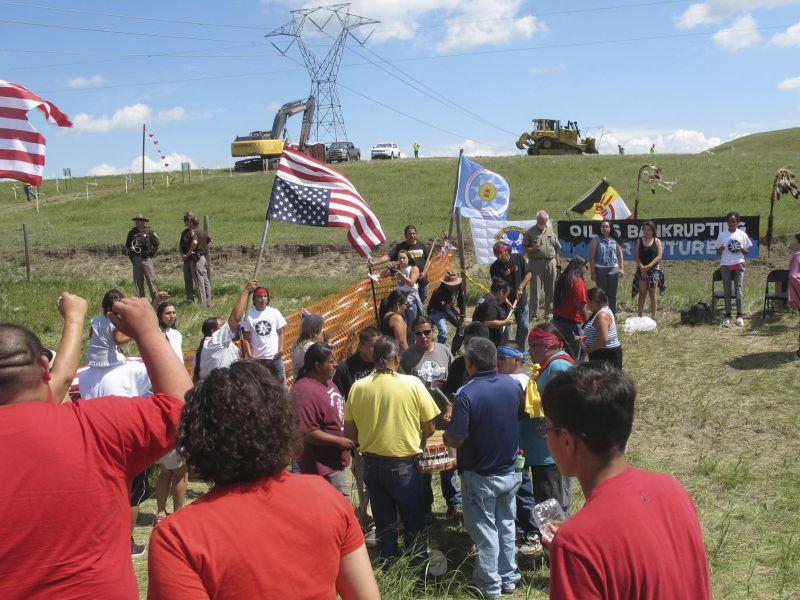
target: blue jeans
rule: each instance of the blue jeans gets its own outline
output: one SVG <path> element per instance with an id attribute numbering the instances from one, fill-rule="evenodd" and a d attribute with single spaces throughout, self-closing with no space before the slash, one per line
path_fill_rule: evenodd
<path id="1" fill-rule="evenodd" d="M 277 359 L 258 359 L 258 361 L 268 369 L 275 378 L 285 385 L 286 385 L 285 363 L 281 357 Z"/>
<path id="2" fill-rule="evenodd" d="M 462 496 L 461 491 L 458 485 L 457 470 L 455 468 L 439 472 L 440 485 L 443 497 L 450 513 L 454 508 L 462 506 Z M 426 510 L 429 514 L 432 510 L 432 506 L 434 501 L 434 497 L 432 487 L 432 475 L 426 472 L 423 476 L 424 485 Z"/>
<path id="3" fill-rule="evenodd" d="M 464 524 L 477 550 L 476 564 L 473 573 L 473 581 L 485 596 L 500 595 L 502 587 L 515 586 L 521 579 L 515 556 L 515 518 L 516 514 L 515 495 L 521 483 L 521 473 L 513 472 L 503 475 L 493 475 L 485 476 L 465 470 L 462 474 L 462 491 L 464 498 Z"/>
<path id="4" fill-rule="evenodd" d="M 516 528 L 519 535 L 526 537 L 539 532 L 533 518 L 533 508 L 536 503 L 533 491 L 533 484 L 530 474 L 530 469 L 526 466 L 522 473 L 521 483 L 516 493 Z"/>
<path id="5" fill-rule="evenodd" d="M 516 332 L 514 340 L 520 347 L 524 349 L 527 343 L 529 316 L 529 305 L 527 301 L 522 302 L 525 299 L 520 299 L 514 311 L 514 315 Z M 506 327 L 502 337 L 502 342 L 507 342 L 510 338 L 510 327 Z"/>
<path id="6" fill-rule="evenodd" d="M 463 326 L 457 314 L 454 310 L 450 309 L 447 311 L 431 311 L 430 316 L 431 320 L 437 328 L 437 342 L 447 346 L 448 340 L 447 322 L 451 323 L 456 329 L 451 349 L 452 354 L 456 355 L 460 349 L 463 341 Z"/>
<path id="7" fill-rule="evenodd" d="M 379 558 L 388 559 L 399 556 L 397 517 L 398 511 L 404 527 L 404 541 L 406 551 L 423 555 L 426 551 L 427 539 L 425 506 L 423 488 L 423 479 L 418 463 L 418 459 L 398 459 L 364 454 L 364 480 L 369 496 L 376 528 L 376 535 L 379 552 Z"/>
<path id="8" fill-rule="evenodd" d="M 413 324 L 417 317 L 424 314 L 424 309 L 415 296 L 409 294 L 407 308 L 405 313 L 405 317 L 407 328 L 407 340 L 409 344 L 413 344 L 414 339 L 413 336 Z"/>

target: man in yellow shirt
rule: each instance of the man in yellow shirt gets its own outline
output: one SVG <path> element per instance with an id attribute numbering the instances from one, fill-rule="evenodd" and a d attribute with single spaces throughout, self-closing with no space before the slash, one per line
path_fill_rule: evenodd
<path id="1" fill-rule="evenodd" d="M 345 435 L 359 445 L 364 459 L 364 478 L 372 507 L 380 558 L 391 559 L 399 555 L 397 522 L 396 517 L 398 511 L 403 522 L 405 549 L 421 555 L 426 551 L 426 522 L 423 480 L 419 467 L 419 460 L 424 442 L 434 431 L 434 420 L 440 411 L 424 385 L 416 377 L 397 373 L 400 362 L 400 349 L 395 339 L 383 336 L 374 344 L 373 355 L 376 372 L 354 383 L 350 390 L 344 416 Z"/>

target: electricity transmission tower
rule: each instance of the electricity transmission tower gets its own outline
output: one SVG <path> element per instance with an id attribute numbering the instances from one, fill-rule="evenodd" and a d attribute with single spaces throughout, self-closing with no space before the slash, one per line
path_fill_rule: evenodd
<path id="1" fill-rule="evenodd" d="M 266 35 L 267 38 L 278 37 L 291 38 L 283 49 L 273 42 L 273 46 L 284 56 L 295 43 L 298 47 L 311 80 L 311 93 L 316 103 L 316 110 L 312 129 L 316 140 L 324 142 L 347 141 L 346 130 L 337 88 L 337 76 L 346 42 L 348 37 L 352 37 L 359 45 L 364 45 L 371 34 L 360 40 L 353 32 L 357 28 L 367 25 L 377 24 L 379 21 L 351 14 L 349 10 L 350 3 L 332 5 L 289 11 L 292 17 L 290 21 Z M 324 37 L 332 42 L 324 56 L 319 57 L 312 51 L 309 39 L 317 42 Z"/>

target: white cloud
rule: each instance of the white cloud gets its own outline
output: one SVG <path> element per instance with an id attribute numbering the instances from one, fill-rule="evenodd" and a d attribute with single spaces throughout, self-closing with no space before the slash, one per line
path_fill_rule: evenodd
<path id="1" fill-rule="evenodd" d="M 770 45 L 785 47 L 796 46 L 800 46 L 800 21 L 798 23 L 790 27 L 784 32 L 774 34 L 770 41 Z"/>
<path id="2" fill-rule="evenodd" d="M 152 119 L 153 112 L 150 107 L 142 103 L 125 106 L 115 111 L 111 117 L 105 114 L 97 116 L 86 113 L 78 113 L 73 120 L 74 126 L 66 131 L 76 135 L 83 133 L 96 133 L 107 132 L 120 129 L 128 129 L 140 127 L 144 123 Z"/>
<path id="3" fill-rule="evenodd" d="M 518 15 L 522 0 L 474 0 L 467 3 L 459 15 L 446 21 L 447 27 L 443 40 L 436 47 L 443 52 L 466 49 L 489 44 L 505 44 L 531 38 L 535 33 L 545 33 L 548 29 L 545 23 L 531 14 Z"/>
<path id="4" fill-rule="evenodd" d="M 459 149 L 463 148 L 464 154 L 471 157 L 480 156 L 498 156 L 519 154 L 515 148 L 505 143 L 491 142 L 480 142 L 470 139 L 466 139 L 459 143 L 441 146 L 433 147 L 428 155 L 431 156 L 445 156 L 447 157 L 458 156 Z"/>
<path id="5" fill-rule="evenodd" d="M 67 85 L 71 88 L 79 89 L 103 85 L 107 83 L 107 79 L 100 75 L 94 75 L 88 77 L 78 76 L 68 80 Z"/>
<path id="6" fill-rule="evenodd" d="M 560 63 L 555 65 L 544 66 L 534 67 L 530 69 L 530 73 L 535 76 L 549 75 L 561 72 L 566 70 L 567 66 L 565 63 Z"/>
<path id="7" fill-rule="evenodd" d="M 629 130 L 620 129 L 605 134 L 599 144 L 599 151 L 604 154 L 616 154 L 618 144 L 623 146 L 627 154 L 647 154 L 652 144 L 656 145 L 656 150 L 660 153 L 696 153 L 721 144 L 723 140 L 715 136 L 706 136 L 702 131 L 681 129 L 673 131 L 650 131 L 633 129 Z"/>
<path id="8" fill-rule="evenodd" d="M 759 43 L 762 38 L 758 29 L 758 25 L 754 18 L 750 14 L 746 14 L 734 21 L 731 27 L 722 29 L 714 34 L 713 39 L 716 44 L 727 51 L 735 52 L 749 47 Z"/>
<path id="9" fill-rule="evenodd" d="M 796 4 L 800 4 L 800 0 L 709 0 L 705 2 L 691 4 L 678 19 L 676 23 L 678 28 L 690 29 L 699 25 L 718 23 L 737 13 L 746 11 L 750 12 L 760 9 L 767 9 Z"/>
<path id="10" fill-rule="evenodd" d="M 127 167 L 118 167 L 105 163 L 93 167 L 87 171 L 87 176 L 97 176 L 118 175 L 130 173 L 141 173 L 142 163 L 141 155 L 131 160 Z M 197 164 L 191 157 L 179 153 L 173 152 L 166 155 L 166 161 L 168 164 L 167 170 L 170 171 L 180 170 L 182 162 L 189 162 L 192 168 L 198 168 Z M 153 160 L 149 156 L 145 156 L 145 172 L 162 172 L 164 169 L 162 162 Z"/>
<path id="11" fill-rule="evenodd" d="M 376 25 L 362 27 L 355 34 L 365 36 L 375 30 L 369 39 L 372 44 L 378 44 L 392 39 L 413 40 L 419 44 L 445 52 L 491 44 L 506 44 L 529 38 L 539 32 L 547 31 L 547 25 L 532 14 L 521 14 L 522 0 L 429 0 L 351 0 L 348 12 L 381 21 Z M 318 6 L 316 0 L 261 0 L 262 9 L 271 15 L 300 8 Z"/>
<path id="12" fill-rule="evenodd" d="M 787 78 L 781 81 L 778 85 L 778 89 L 782 91 L 791 91 L 800 90 L 800 76 L 797 77 Z"/>
<path id="13" fill-rule="evenodd" d="M 158 117 L 159 120 L 165 122 L 181 121 L 186 119 L 188 114 L 186 110 L 181 106 L 177 106 L 172 108 L 160 111 L 159 110 Z"/>

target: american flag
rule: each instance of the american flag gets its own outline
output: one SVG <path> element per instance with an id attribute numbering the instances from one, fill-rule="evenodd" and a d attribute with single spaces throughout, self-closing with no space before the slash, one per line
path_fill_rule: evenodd
<path id="1" fill-rule="evenodd" d="M 63 127 L 72 127 L 68 117 L 55 106 L 19 84 L 0 80 L 0 179 L 4 178 L 13 179 L 36 186 L 41 184 L 45 161 L 45 139 L 28 120 L 27 112 L 33 108 L 39 108 L 50 123 Z"/>
<path id="2" fill-rule="evenodd" d="M 385 237 L 378 220 L 366 201 L 361 197 L 351 182 L 340 172 L 304 154 L 286 147 L 279 162 L 267 212 L 267 218 L 303 225 L 326 227 L 348 227 L 348 241 L 361 256 L 369 256 L 370 250 L 384 241 Z"/>

